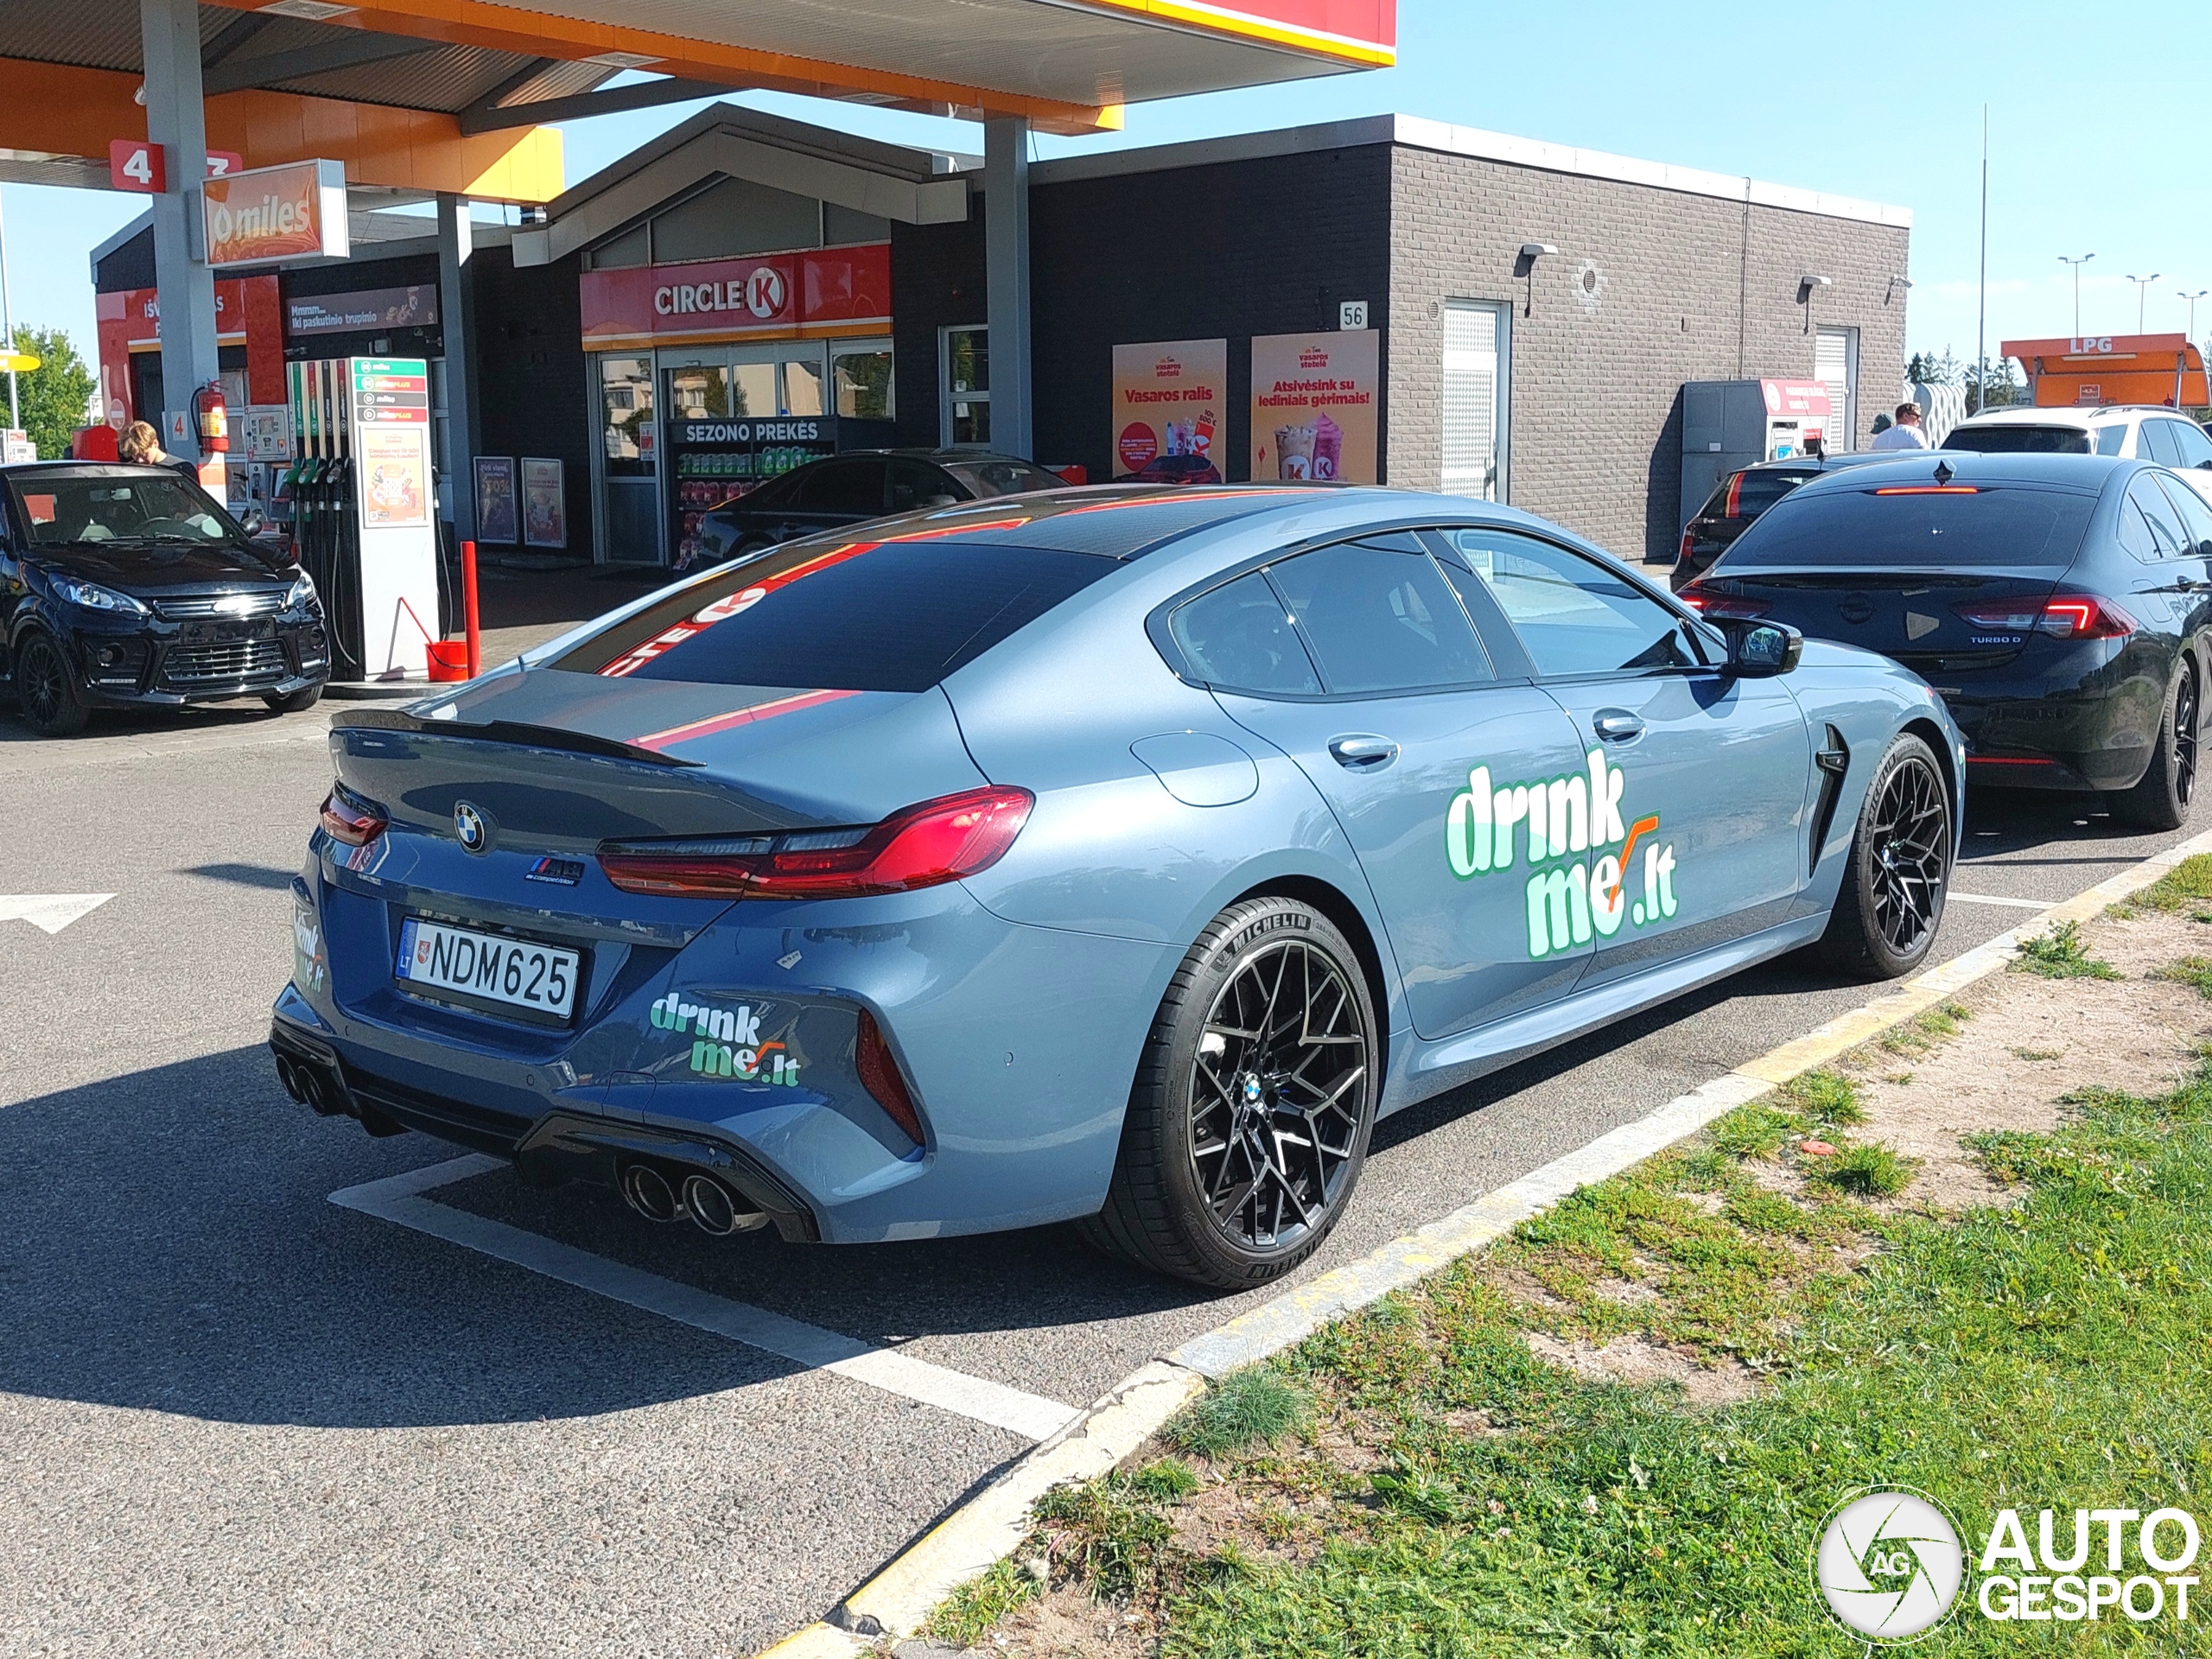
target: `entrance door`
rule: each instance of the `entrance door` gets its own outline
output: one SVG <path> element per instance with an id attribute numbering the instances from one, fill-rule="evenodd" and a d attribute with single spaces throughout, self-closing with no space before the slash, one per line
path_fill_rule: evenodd
<path id="1" fill-rule="evenodd" d="M 1523 650 L 1541 685 L 1567 716 L 1577 752 L 1586 752 L 1592 778 L 1606 777 L 1605 801 L 1592 789 L 1591 848 L 1607 849 L 1591 867 L 1588 889 L 1598 953 L 1586 983 L 1592 984 L 1779 925 L 1790 915 L 1804 878 L 1802 823 L 1813 758 L 1804 715 L 1782 680 L 1724 675 L 1681 617 L 1613 567 L 1534 537 L 1490 529 L 1454 529 L 1440 533 L 1447 571 L 1481 582 L 1473 605 L 1488 632 L 1510 630 L 1497 654 Z"/>
<path id="2" fill-rule="evenodd" d="M 609 355 L 597 357 L 601 428 L 600 472 L 602 486 L 601 556 L 607 561 L 652 564 L 664 563 L 661 547 L 658 472 L 660 431 L 657 418 L 654 380 L 650 357 Z"/>
<path id="3" fill-rule="evenodd" d="M 1586 810 L 1587 787 L 1573 729 L 1555 702 L 1529 683 L 1503 684 L 1438 565 L 1412 537 L 1315 549 L 1231 583 L 1180 609 L 1171 625 L 1233 718 L 1291 755 L 1329 804 L 1365 871 L 1402 973 L 1414 1030 L 1433 1039 L 1562 997 L 1586 968 L 1593 947 L 1585 893 L 1568 899 L 1569 872 L 1555 865 L 1547 809 L 1579 790 Z M 1560 927 L 1532 938 L 1532 922 L 1557 875 Z M 1226 691 L 1234 683 L 1290 694 L 1274 697 Z M 1570 837 L 1562 822 L 1555 849 L 1566 855 Z"/>

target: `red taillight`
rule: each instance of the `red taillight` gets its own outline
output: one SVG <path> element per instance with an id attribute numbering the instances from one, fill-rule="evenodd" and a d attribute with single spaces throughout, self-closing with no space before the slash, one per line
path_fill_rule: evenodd
<path id="1" fill-rule="evenodd" d="M 696 842 L 612 847 L 600 854 L 600 864 L 611 882 L 621 891 L 651 894 L 739 898 L 839 898 L 912 891 L 955 880 L 989 868 L 1011 847 L 1034 802 L 1027 789 L 1006 787 L 966 791 L 911 807 L 864 832 L 798 833 L 751 841 L 727 849 Z"/>
<path id="2" fill-rule="evenodd" d="M 2126 637 L 2137 629 L 2134 620 L 2111 601 L 2090 595 L 2061 594 L 2039 602 L 2029 597 L 1956 607 L 1956 613 L 1976 626 L 2017 633 L 2038 632 L 2063 639 L 2073 640 Z"/>
<path id="3" fill-rule="evenodd" d="M 352 847 L 365 846 L 377 838 L 388 826 L 388 820 L 379 810 L 340 789 L 334 789 L 321 805 L 320 817 L 321 827 L 334 839 Z"/>
<path id="4" fill-rule="evenodd" d="M 1686 530 L 1682 536 L 1678 551 L 1678 562 L 1686 565 L 1693 562 L 1694 548 L 1696 538 L 1694 531 Z"/>
<path id="5" fill-rule="evenodd" d="M 918 1147 L 925 1142 L 922 1127 L 898 1065 L 873 1016 L 865 1008 L 859 1013 L 855 1046 L 855 1070 L 868 1092 Z"/>
<path id="6" fill-rule="evenodd" d="M 1692 582 L 1677 593 L 1676 599 L 1708 618 L 1748 620 L 1764 616 L 1771 607 L 1766 603 L 1723 590 L 1707 588 L 1699 582 Z"/>
<path id="7" fill-rule="evenodd" d="M 1961 495 L 1974 495 L 1980 493 L 1979 486 L 1886 486 L 1875 489 L 1871 493 L 1877 496 Z"/>

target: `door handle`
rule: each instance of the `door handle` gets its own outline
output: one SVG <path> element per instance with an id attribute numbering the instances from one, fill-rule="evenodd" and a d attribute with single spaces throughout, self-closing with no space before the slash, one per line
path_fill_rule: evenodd
<path id="1" fill-rule="evenodd" d="M 1376 770 L 1388 766 L 1396 759 L 1400 751 L 1395 742 L 1384 737 L 1370 734 L 1351 734 L 1332 739 L 1327 745 L 1328 753 L 1342 766 L 1353 771 Z"/>
<path id="2" fill-rule="evenodd" d="M 1592 729 L 1600 740 L 1609 742 L 1627 742 L 1641 736 L 1646 729 L 1646 723 L 1641 717 L 1624 710 L 1605 709 L 1599 712 L 1593 718 Z"/>

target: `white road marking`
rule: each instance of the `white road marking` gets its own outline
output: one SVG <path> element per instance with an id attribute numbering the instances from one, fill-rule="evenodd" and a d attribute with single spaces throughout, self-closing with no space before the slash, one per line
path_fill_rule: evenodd
<path id="1" fill-rule="evenodd" d="M 1949 900 L 2040 911 L 2047 909 L 2062 901 L 2028 899 L 2010 897 L 1971 893 L 1952 889 L 1947 895 Z"/>
<path id="2" fill-rule="evenodd" d="M 117 895 L 111 893 L 0 895 L 0 921 L 24 920 L 53 936 Z"/>
<path id="3" fill-rule="evenodd" d="M 505 1166 L 501 1160 L 473 1154 L 332 1193 L 331 1202 L 477 1251 L 555 1280 L 772 1353 L 810 1369 L 825 1370 L 890 1393 L 1039 1441 L 1052 1438 L 1081 1414 L 1077 1408 L 861 1342 L 855 1338 L 625 1266 L 533 1233 L 428 1200 L 423 1192 Z"/>

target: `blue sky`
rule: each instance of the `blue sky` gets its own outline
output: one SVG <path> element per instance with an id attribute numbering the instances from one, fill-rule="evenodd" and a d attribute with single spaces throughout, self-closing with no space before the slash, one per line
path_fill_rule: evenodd
<path id="1" fill-rule="evenodd" d="M 1971 356 L 1975 334 L 1980 107 L 1989 102 L 1992 148 L 1989 339 L 2073 333 L 2073 283 L 2059 256 L 2095 252 L 2082 282 L 2082 325 L 2089 333 L 2134 331 L 2139 276 L 2162 273 L 2147 291 L 2145 325 L 2156 331 L 2184 327 L 2183 290 L 2212 288 L 2212 214 L 2204 211 L 2212 152 L 2212 107 L 2200 90 L 2208 32 L 2202 0 L 2133 0 L 2108 8 L 2029 1 L 1823 6 L 1624 3 L 1518 6 L 1455 0 L 1400 0 L 1401 68 L 1133 108 L 1119 139 L 1037 141 L 1044 156 L 1106 143 L 1151 143 L 1392 111 L 1903 205 L 1913 208 L 1910 345 Z M 89 357 L 92 341 L 88 251 L 137 211 L 136 198 L 10 185 L 4 191 L 10 273 L 17 321 L 68 328 Z M 887 139 L 980 150 L 980 130 L 958 123 L 758 94 L 741 100 Z M 699 107 L 681 105 L 572 124 L 567 130 L 568 177 L 577 181 Z M 2212 299 L 2199 307 L 2198 338 L 2212 334 Z"/>

